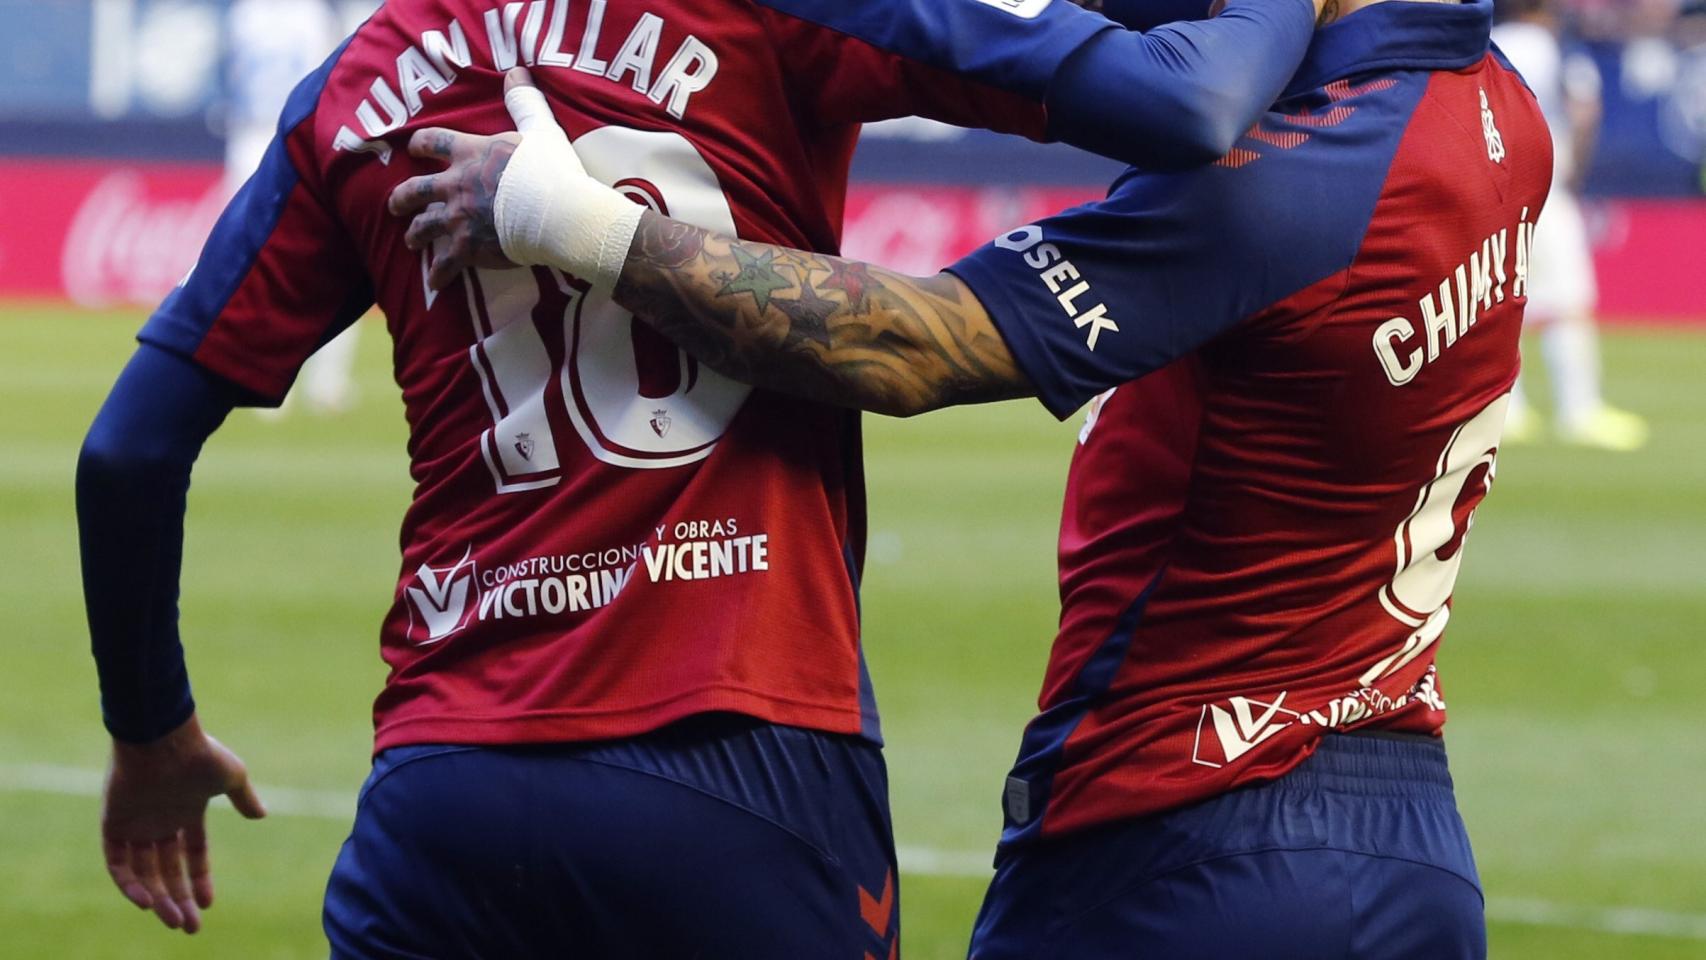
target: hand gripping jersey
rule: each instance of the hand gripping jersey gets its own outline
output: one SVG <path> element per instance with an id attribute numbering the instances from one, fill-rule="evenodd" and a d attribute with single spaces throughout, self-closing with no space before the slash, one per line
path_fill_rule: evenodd
<path id="1" fill-rule="evenodd" d="M 1544 119 L 1521 79 L 1489 48 L 1490 1 L 1458 5 L 1391 3 L 1368 8 L 1321 32 L 1290 91 L 1218 166 L 1180 175 L 1127 174 L 1105 200 L 1008 234 L 953 268 L 981 296 L 1049 408 L 1061 417 L 1094 398 L 1067 486 L 1060 552 L 1063 615 L 1045 686 L 1006 794 L 1009 843 L 1160 811 L 1282 775 L 1308 757 L 1325 733 L 1372 727 L 1437 734 L 1446 714 L 1433 662 L 1476 508 L 1492 484 L 1509 393 L 1516 375 L 1531 233 L 1550 184 L 1552 154 Z"/>
<path id="2" fill-rule="evenodd" d="M 376 704 L 377 749 L 417 742 L 501 743 L 603 739 L 636 734 L 703 711 L 736 711 L 779 723 L 878 738 L 878 723 L 860 651 L 857 596 L 865 524 L 858 419 L 847 412 L 753 391 L 697 364 L 576 278 L 548 270 L 479 270 L 438 294 L 424 286 L 428 259 L 404 249 L 405 222 L 386 215 L 385 199 L 398 182 L 433 169 L 406 154 L 409 135 L 428 125 L 492 134 L 509 128 L 500 93 L 504 69 L 529 65 L 591 172 L 653 209 L 741 237 L 822 251 L 837 247 L 846 174 L 859 121 L 915 113 L 1037 136 L 1103 137 L 1157 104 L 1137 104 L 1088 133 L 1045 112 L 1045 97 L 1126 76 L 1131 99 L 1158 85 L 1131 72 L 1159 58 L 1143 38 L 1067 3 L 946 0 L 846 4 L 807 0 L 391 0 L 294 94 L 261 169 L 221 219 L 195 271 L 148 323 L 140 336 L 276 403 L 307 355 L 376 303 L 387 317 L 406 412 L 415 496 L 401 529 L 402 573 L 381 635 L 391 677 Z M 1272 42 L 1301 56 L 1309 31 L 1305 0 L 1263 0 L 1289 19 Z M 767 302 L 793 266 L 762 260 L 727 281 Z M 852 272 L 815 280 L 827 288 L 861 283 Z M 1136 125 L 1127 153 L 1155 147 Z"/>

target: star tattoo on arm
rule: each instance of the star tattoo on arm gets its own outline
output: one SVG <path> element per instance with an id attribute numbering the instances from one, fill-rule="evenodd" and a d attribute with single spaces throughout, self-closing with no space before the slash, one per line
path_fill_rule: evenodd
<path id="1" fill-rule="evenodd" d="M 836 259 L 830 263 L 831 276 L 822 283 L 824 288 L 841 290 L 845 296 L 849 307 L 856 312 L 863 311 L 866 303 L 866 290 L 875 284 L 865 263 Z"/>
<path id="2" fill-rule="evenodd" d="M 774 292 L 790 288 L 792 284 L 777 271 L 775 261 L 777 255 L 775 251 L 769 251 L 757 256 L 738 246 L 731 249 L 739 271 L 726 279 L 717 296 L 746 293 L 751 295 L 760 314 L 766 309 Z M 727 275 L 725 270 L 721 275 Z"/>
<path id="3" fill-rule="evenodd" d="M 790 322 L 789 341 L 807 340 L 827 348 L 835 344 L 830 336 L 828 323 L 840 305 L 835 301 L 820 296 L 811 284 L 808 271 L 801 271 L 808 274 L 800 280 L 800 295 L 794 299 L 777 299 L 773 301 L 776 307 L 786 315 Z"/>
<path id="4" fill-rule="evenodd" d="M 731 238 L 695 228 L 648 210 L 642 219 L 614 294 L 617 302 L 710 366 L 737 380 L 831 404 L 904 417 L 952 405 L 1027 397 L 1036 395 L 982 304 L 962 281 L 948 273 L 920 279 L 847 259 Z"/>

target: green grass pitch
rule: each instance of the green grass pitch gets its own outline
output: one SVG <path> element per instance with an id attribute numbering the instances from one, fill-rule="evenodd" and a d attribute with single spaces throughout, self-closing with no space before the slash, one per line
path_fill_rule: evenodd
<path id="1" fill-rule="evenodd" d="M 182 620 L 204 723 L 243 754 L 273 805 L 298 812 L 250 825 L 223 808 L 211 815 L 219 901 L 196 939 L 168 932 L 118 898 L 99 865 L 94 788 L 105 751 L 83 621 L 71 499 L 76 445 L 128 350 L 138 316 L 14 304 L 0 310 L 0 611 L 0 956 L 39 958 L 323 958 L 318 902 L 368 758 L 369 705 L 382 677 L 375 633 L 397 571 L 396 526 L 407 495 L 401 415 L 386 370 L 389 347 L 375 323 L 361 347 L 365 403 L 350 416 L 267 423 L 240 411 L 208 448 L 192 493 Z M 1654 444 L 1639 456 L 1600 455 L 1547 444 L 1507 449 L 1492 498 L 1479 516 L 1442 661 L 1454 765 L 1489 896 L 1494 957 L 1644 960 L 1706 956 L 1706 422 L 1702 409 L 1706 336 L 1679 331 L 1613 334 L 1606 344 L 1613 397 L 1654 419 Z M 1018 404 L 868 425 L 873 528 L 864 603 L 870 659 L 885 717 L 899 839 L 913 868 L 903 879 L 905 954 L 914 960 L 961 958 L 998 821 L 997 793 L 1034 699 L 1055 617 L 1052 554 L 1061 485 L 1076 426 L 1055 424 L 1034 404 Z"/>

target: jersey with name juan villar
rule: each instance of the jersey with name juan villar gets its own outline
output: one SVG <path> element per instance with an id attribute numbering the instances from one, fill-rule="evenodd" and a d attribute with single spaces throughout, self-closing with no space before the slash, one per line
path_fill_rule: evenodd
<path id="1" fill-rule="evenodd" d="M 1458 5 L 1401 3 L 1373 5 L 1320 32 L 1293 86 L 1229 157 L 1210 169 L 1171 175 L 1127 173 L 1105 200 L 1011 232 L 952 268 L 980 295 L 1049 409 L 1061 416 L 1092 402 L 1067 486 L 1060 551 L 1062 619 L 1044 689 L 1005 794 L 1009 844 L 1172 809 L 1291 771 L 1329 732 L 1369 728 L 1437 735 L 1446 711 L 1434 661 L 1476 508 L 1491 486 L 1518 355 L 1531 233 L 1550 185 L 1552 147 L 1535 97 L 1489 44 L 1491 0 Z"/>
<path id="2" fill-rule="evenodd" d="M 846 176 L 858 122 L 915 113 L 1037 137 L 1106 138 L 1108 129 L 1061 128 L 1049 101 L 1070 67 L 1086 85 L 1137 61 L 1126 46 L 1144 39 L 1073 5 L 1045 0 L 899 0 L 851 5 L 825 0 L 390 0 L 294 95 L 261 169 L 220 220 L 195 271 L 148 322 L 140 339 L 181 354 L 253 393 L 259 402 L 277 402 L 310 352 L 377 303 L 387 319 L 406 416 L 414 496 L 401 528 L 402 571 L 381 636 L 390 676 L 375 706 L 377 748 L 420 742 L 508 743 L 599 739 L 634 735 L 695 713 L 728 710 L 811 729 L 880 736 L 860 646 L 857 593 L 865 524 L 858 419 L 851 413 L 754 391 L 699 365 L 576 278 L 549 270 L 476 270 L 442 293 L 425 287 L 428 258 L 404 249 L 404 222 L 385 213 L 385 197 L 402 180 L 437 168 L 407 155 L 410 134 L 431 125 L 490 135 L 510 128 L 501 93 L 504 70 L 529 65 L 590 172 L 652 209 L 745 238 L 828 252 L 837 248 Z M 791 265 L 759 259 L 728 279 L 728 288 L 787 309 L 812 307 L 783 296 Z M 854 269 L 812 282 L 854 292 L 866 279 Z M 1271 0 L 1303 18 L 1305 0 Z"/>

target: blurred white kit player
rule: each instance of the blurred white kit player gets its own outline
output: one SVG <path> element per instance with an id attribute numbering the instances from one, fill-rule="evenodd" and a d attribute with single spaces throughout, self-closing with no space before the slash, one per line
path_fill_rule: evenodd
<path id="1" fill-rule="evenodd" d="M 1589 57 L 1565 53 L 1547 0 L 1505 0 L 1504 5 L 1517 11 L 1513 18 L 1495 27 L 1492 37 L 1536 94 L 1554 138 L 1555 170 L 1552 193 L 1536 228 L 1530 267 L 1527 321 L 1540 327 L 1542 350 L 1554 390 L 1558 437 L 1568 442 L 1621 451 L 1636 450 L 1647 442 L 1649 430 L 1643 418 L 1607 405 L 1601 394 L 1601 371 L 1595 314 L 1598 292 L 1588 231 L 1577 194 L 1591 161 L 1601 115 L 1601 76 Z M 1526 400 L 1519 384 L 1512 403 L 1506 438 L 1516 442 L 1537 439 L 1542 429 L 1538 414 Z"/>
<path id="2" fill-rule="evenodd" d="M 331 54 L 347 34 L 379 4 L 374 0 L 337 4 L 322 0 L 236 0 L 229 9 L 227 24 L 227 134 L 225 168 L 226 193 L 231 196 L 253 174 L 277 132 L 278 119 L 293 88 Z M 360 324 L 354 324 L 318 351 L 302 368 L 299 393 L 313 412 L 335 413 L 352 407 L 356 398 L 353 374 Z"/>

